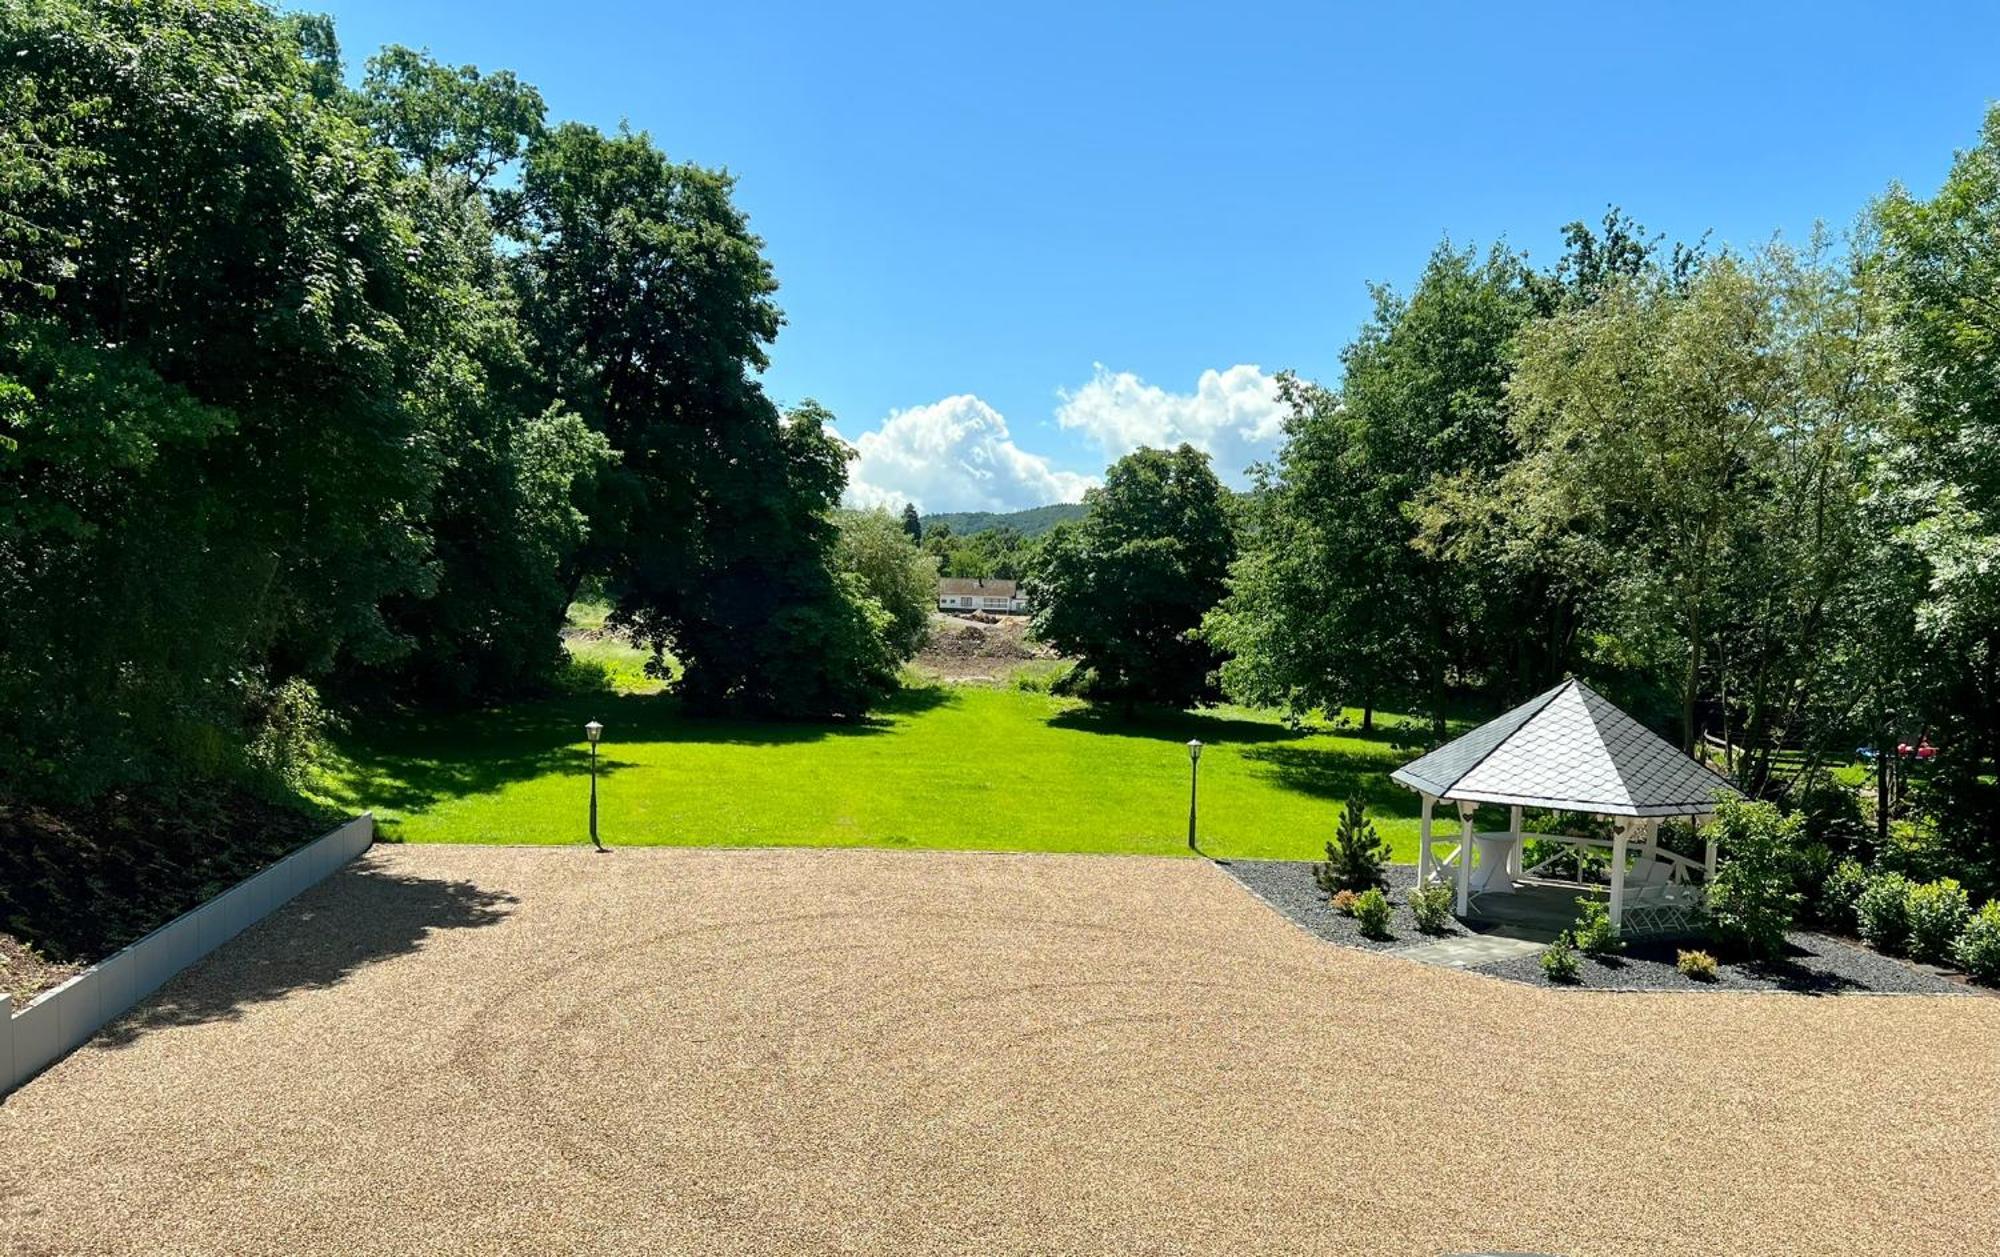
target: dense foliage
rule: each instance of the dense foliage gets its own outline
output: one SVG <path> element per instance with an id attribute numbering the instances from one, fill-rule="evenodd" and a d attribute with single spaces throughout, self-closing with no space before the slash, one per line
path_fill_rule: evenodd
<path id="1" fill-rule="evenodd" d="M 2000 352 L 2000 109 L 1930 201 L 1893 189 L 1853 237 L 1727 253 L 1662 244 L 1616 210 L 1596 230 L 1573 223 L 1562 258 L 1543 272 L 1511 250 L 1438 249 L 1408 295 L 1378 289 L 1374 314 L 1347 350 L 1338 388 L 1285 377 L 1286 443 L 1246 500 L 1227 595 L 1206 617 L 1202 634 L 1226 656 L 1220 675 L 1228 697 L 1305 714 L 1360 707 L 1365 729 L 1380 705 L 1426 713 L 1439 736 L 1449 711 L 1495 709 L 1577 673 L 1727 772 L 1749 792 L 1807 816 L 1796 877 L 1813 899 L 1842 859 L 1963 880 L 1977 898 L 2000 889 L 2000 439 L 2000 387 L 1989 365 Z M 1867 799 L 1834 772 L 1870 747 Z"/>
<path id="2" fill-rule="evenodd" d="M 410 49 L 384 49 L 350 91 L 326 20 L 285 17 L 251 0 L 153 0 L 120 6 L 53 0 L 0 10 L 0 605 L 0 788 L 30 797 L 90 798 L 120 785 L 287 769 L 321 712 L 314 690 L 468 702 L 540 687 L 555 676 L 563 612 L 585 577 L 602 578 L 619 625 L 682 663 L 681 692 L 694 705 L 790 715 L 859 715 L 888 690 L 913 634 L 843 562 L 832 510 L 844 488 L 846 454 L 817 406 L 781 415 L 755 380 L 780 322 L 770 268 L 720 172 L 670 161 L 646 136 L 544 124 L 542 98 L 510 74 L 444 66 Z"/>
<path id="3" fill-rule="evenodd" d="M 1205 612 L 1219 600 L 1236 545 L 1227 497 L 1204 454 L 1185 444 L 1174 450 L 1140 449 L 1110 467 L 1103 485 L 1088 492 L 1084 519 L 1058 527 L 1046 540 L 1027 583 L 1037 637 L 1079 660 L 1076 685 L 1086 695 L 1132 705 L 1140 701 L 1186 706 L 1214 696 L 1219 654 L 1196 633 Z"/>

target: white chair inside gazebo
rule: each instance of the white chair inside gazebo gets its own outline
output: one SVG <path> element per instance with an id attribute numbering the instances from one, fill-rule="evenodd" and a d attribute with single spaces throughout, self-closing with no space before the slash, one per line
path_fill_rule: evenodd
<path id="1" fill-rule="evenodd" d="M 1715 872 L 1716 850 L 1711 838 L 1699 863 L 1660 845 L 1662 820 L 1686 817 L 1698 830 L 1720 797 L 1736 793 L 1728 781 L 1672 746 L 1578 680 L 1570 680 L 1395 771 L 1392 778 L 1421 796 L 1419 885 L 1445 881 L 1455 886 L 1457 915 L 1476 916 L 1479 901 L 1547 888 L 1587 891 L 1598 885 L 1582 879 L 1585 852 L 1604 849 L 1609 855 L 1608 902 L 1611 921 L 1627 933 L 1666 932 L 1686 923 L 1701 904 L 1702 887 Z M 1530 833 L 1522 826 L 1525 808 L 1583 813 L 1613 818 L 1611 839 Z M 1474 832 L 1474 817 L 1480 805 L 1505 806 L 1510 820 L 1506 831 Z M 1434 809 L 1441 801 L 1457 806 L 1457 833 L 1437 834 Z M 1563 853 L 1524 868 L 1528 841 L 1560 847 Z M 1550 866 L 1573 854 L 1576 873 L 1563 878 Z"/>

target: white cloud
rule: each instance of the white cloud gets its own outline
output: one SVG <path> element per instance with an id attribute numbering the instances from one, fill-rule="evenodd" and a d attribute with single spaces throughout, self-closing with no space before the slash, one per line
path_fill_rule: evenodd
<path id="1" fill-rule="evenodd" d="M 1055 468 L 1048 458 L 1022 449 L 1014 443 L 1002 415 L 976 396 L 964 393 L 929 404 L 891 412 L 879 428 L 852 442 L 859 455 L 849 466 L 848 502 L 855 506 L 900 508 L 904 502 L 915 502 L 921 511 L 985 510 L 1004 511 L 1078 500 L 1095 481 L 1092 477 Z"/>
<path id="2" fill-rule="evenodd" d="M 1236 365 L 1224 371 L 1206 370 L 1200 376 L 1192 393 L 1173 393 L 1149 384 L 1131 372 L 1112 372 L 1096 363 L 1091 381 L 1075 391 L 1061 390 L 1056 419 L 1063 428 L 1080 431 L 1097 444 L 1108 461 L 1140 446 L 1172 447 L 1185 442 L 1211 455 L 1217 474 L 1229 483 L 1242 484 L 1244 470 L 1252 462 L 1271 457 L 1280 445 L 1285 408 L 1278 398 L 1277 381 L 1254 365 Z"/>

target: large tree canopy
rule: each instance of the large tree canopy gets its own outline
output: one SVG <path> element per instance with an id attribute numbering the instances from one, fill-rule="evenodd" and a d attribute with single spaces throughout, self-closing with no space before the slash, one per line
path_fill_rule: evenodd
<path id="1" fill-rule="evenodd" d="M 435 249 L 426 198 L 391 155 L 315 94 L 323 85 L 289 25 L 247 1 L 163 2 L 139 5 L 16 5 L 0 31 L 0 97 L 12 105 L 0 141 L 6 255 L 0 289 L 0 395 L 5 398 L 9 448 L 0 454 L 0 574 L 7 614 L 0 628 L 0 741 L 30 779 L 66 762 L 66 789 L 147 774 L 163 749 L 214 766 L 229 757 L 236 723 L 273 681 L 348 657 L 381 660 L 402 647 L 380 604 L 428 581 L 421 529 L 434 468 L 408 454 L 425 429 L 413 397 L 425 370 L 434 302 L 454 282 L 448 249 Z"/>
<path id="2" fill-rule="evenodd" d="M 661 654 L 671 651 L 684 665 L 678 691 L 695 707 L 790 715 L 861 714 L 894 680 L 874 607 L 833 570 L 837 530 L 828 516 L 844 488 L 847 451 L 826 428 L 830 415 L 810 404 L 783 418 L 755 380 L 780 322 L 771 270 L 720 172 L 670 162 L 645 135 L 565 124 L 536 138 L 525 160 L 520 201 L 527 247 L 518 264 L 523 308 L 549 399 L 573 406 L 622 456 L 597 487 L 586 564 L 606 574 L 616 622 Z"/>
<path id="3" fill-rule="evenodd" d="M 541 97 L 520 81 L 392 47 L 370 62 L 360 91 L 344 88 L 330 22 L 281 16 L 250 0 L 159 0 L 115 6 L 55 0 L 8 7 L 0 29 L 0 603 L 0 785 L 13 792 L 82 794 L 183 772 L 223 773 L 300 738 L 260 730 L 314 711 L 313 683 L 450 700 L 485 699 L 547 684 L 559 666 L 562 611 L 587 573 L 608 576 L 623 624 L 682 659 L 684 693 L 697 705 L 805 715 L 859 714 L 889 686 L 910 638 L 838 559 L 833 521 L 847 457 L 815 406 L 783 418 L 755 382 L 780 321 L 770 269 L 719 173 L 669 162 L 642 136 L 543 125 Z"/>
<path id="4" fill-rule="evenodd" d="M 1173 451 L 1140 449 L 1112 465 L 1102 486 L 1088 491 L 1083 521 L 1059 526 L 1048 538 L 1028 582 L 1036 635 L 1079 660 L 1078 684 L 1087 695 L 1131 704 L 1142 701 L 1182 705 L 1213 698 L 1218 654 L 1195 633 L 1204 612 L 1218 601 L 1235 545 L 1225 492 L 1209 466 L 1208 456 L 1184 444 Z"/>
<path id="5" fill-rule="evenodd" d="M 1412 510 L 1420 493 L 1438 476 L 1490 474 L 1507 459 L 1510 447 L 1501 406 L 1509 343 L 1530 312 L 1524 269 L 1515 256 L 1496 249 L 1483 258 L 1446 247 L 1435 252 L 1411 297 L 1377 288 L 1374 316 L 1344 355 L 1346 378 L 1339 392 L 1287 377 L 1281 390 L 1291 410 L 1278 466 L 1265 474 L 1251 506 L 1253 543 L 1232 574 L 1230 595 L 1206 626 L 1209 638 L 1234 655 L 1223 676 L 1234 697 L 1304 711 L 1394 704 L 1440 711 L 1448 677 L 1469 666 L 1508 599 L 1475 564 L 1452 565 L 1417 551 Z"/>

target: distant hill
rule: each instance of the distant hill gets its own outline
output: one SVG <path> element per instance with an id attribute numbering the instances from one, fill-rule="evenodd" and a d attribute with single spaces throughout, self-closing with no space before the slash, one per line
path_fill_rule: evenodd
<path id="1" fill-rule="evenodd" d="M 922 525 L 927 530 L 939 523 L 947 525 L 951 532 L 960 536 L 1003 526 L 1010 526 L 1024 536 L 1030 538 L 1042 535 L 1059 523 L 1082 518 L 1086 507 L 1080 503 L 1061 503 L 1012 512 L 946 512 L 922 516 Z"/>

